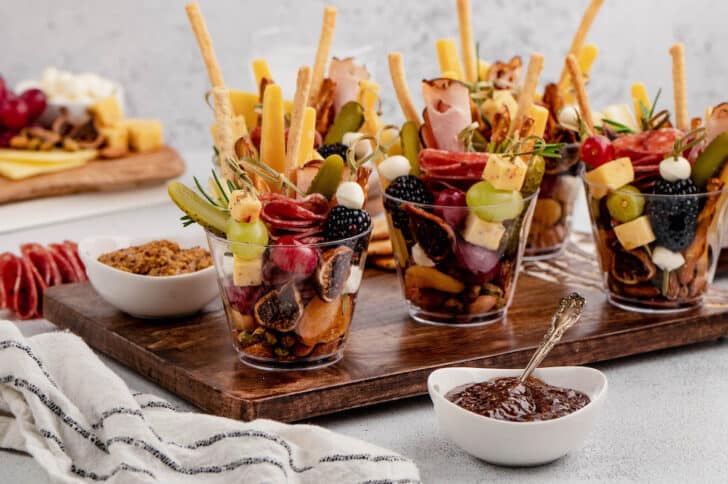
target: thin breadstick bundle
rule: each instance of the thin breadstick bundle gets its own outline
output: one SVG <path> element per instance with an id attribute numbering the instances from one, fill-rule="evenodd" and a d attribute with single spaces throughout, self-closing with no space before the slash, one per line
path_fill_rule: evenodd
<path id="1" fill-rule="evenodd" d="M 478 78 L 478 62 L 476 55 L 475 43 L 473 37 L 470 0 L 457 0 L 457 6 L 461 44 L 461 48 L 463 59 L 465 80 L 472 83 L 476 82 Z"/>
<path id="2" fill-rule="evenodd" d="M 234 144 L 232 122 L 232 109 L 229 89 L 222 87 L 213 87 L 214 111 L 216 122 L 217 146 L 223 178 L 234 182 L 235 175 L 233 170 L 228 161 L 235 158 Z"/>
<path id="3" fill-rule="evenodd" d="M 672 58 L 672 70 L 674 99 L 676 118 L 676 127 L 681 130 L 686 131 L 689 127 L 689 122 L 687 104 L 684 47 L 684 43 L 676 43 L 671 47 L 669 51 Z"/>
<path id="4" fill-rule="evenodd" d="M 419 118 L 418 112 L 411 98 L 408 87 L 405 74 L 401 52 L 391 52 L 388 56 L 389 71 L 398 102 L 406 120 L 416 123 L 418 126 L 422 124 Z"/>
<path id="5" fill-rule="evenodd" d="M 566 65 L 568 73 L 571 75 L 573 85 L 575 90 L 581 118 L 583 119 L 587 129 L 587 134 L 592 135 L 595 131 L 593 121 L 593 117 L 585 87 L 584 80 L 575 55 L 569 54 L 566 59 Z"/>
<path id="6" fill-rule="evenodd" d="M 316 103 L 325 75 L 326 68 L 328 64 L 333 37 L 335 29 L 337 10 L 334 6 L 325 6 L 322 27 L 313 68 L 311 86 L 308 101 L 309 106 L 315 107 Z"/>
<path id="7" fill-rule="evenodd" d="M 308 66 L 303 66 L 298 69 L 295 93 L 293 103 L 288 134 L 284 171 L 284 175 L 290 179 L 298 166 L 298 157 L 303 134 L 304 121 L 306 106 L 310 91 L 311 85 L 311 68 Z"/>
<path id="8" fill-rule="evenodd" d="M 525 80 L 518 98 L 518 105 L 514 122 L 512 125 L 511 132 L 515 132 L 519 131 L 525 120 L 528 116 L 529 112 L 534 101 L 540 75 L 543 68 L 544 58 L 542 54 L 535 52 L 530 57 Z"/>
<path id="9" fill-rule="evenodd" d="M 185 8 L 207 70 L 212 87 L 223 87 L 225 84 L 219 64 L 213 47 L 212 40 L 201 13 L 197 2 L 188 3 Z"/>
<path id="10" fill-rule="evenodd" d="M 605 0 L 592 0 L 583 16 L 579 26 L 572 41 L 568 54 L 577 56 L 582 48 L 587 37 L 593 22 L 601 7 L 604 1 Z M 567 68 L 565 67 L 562 71 L 558 85 L 561 91 L 566 89 L 568 85 L 569 79 Z"/>

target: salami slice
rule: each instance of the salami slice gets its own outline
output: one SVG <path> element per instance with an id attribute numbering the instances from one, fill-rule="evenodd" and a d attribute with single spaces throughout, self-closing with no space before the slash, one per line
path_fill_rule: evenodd
<path id="1" fill-rule="evenodd" d="M 13 253 L 5 252 L 0 255 L 0 309 L 9 309 L 14 311 L 16 306 L 16 288 L 19 283 L 17 282 L 21 275 L 20 261 Z"/>
<path id="2" fill-rule="evenodd" d="M 19 319 L 30 319 L 39 316 L 39 296 L 33 272 L 32 265 L 27 259 L 20 259 L 20 276 L 16 280 L 15 290 L 16 298 L 16 304 L 14 309 Z"/>
<path id="3" fill-rule="evenodd" d="M 654 153 L 661 153 L 666 155 L 672 151 L 674 146 L 674 142 L 685 135 L 679 130 L 671 128 L 662 128 L 660 129 L 646 132 L 643 145 L 645 150 Z"/>
<path id="4" fill-rule="evenodd" d="M 27 243 L 20 246 L 22 256 L 30 261 L 34 269 L 34 273 L 44 288 L 63 283 L 60 271 L 49 250 L 43 246 L 37 243 Z"/>
<path id="5" fill-rule="evenodd" d="M 49 247 L 48 250 L 55 263 L 59 270 L 61 277 L 61 284 L 80 282 L 80 281 L 70 262 L 59 248 Z"/>
<path id="6" fill-rule="evenodd" d="M 78 251 L 78 244 L 75 242 L 66 240 L 62 243 L 77 264 L 74 265 L 80 269 L 81 280 L 85 280 L 87 279 L 85 266 L 80 257 Z"/>
<path id="7" fill-rule="evenodd" d="M 87 278 L 85 272 L 85 270 L 72 246 L 66 243 L 61 244 L 49 244 L 50 249 L 57 252 L 64 257 L 72 269 L 75 275 L 76 281 L 85 281 Z"/>

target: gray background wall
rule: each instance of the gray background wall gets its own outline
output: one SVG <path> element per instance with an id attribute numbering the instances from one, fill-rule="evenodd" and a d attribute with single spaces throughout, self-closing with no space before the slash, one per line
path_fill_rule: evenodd
<path id="1" fill-rule="evenodd" d="M 47 64 L 78 71 L 88 69 L 117 80 L 125 87 L 128 110 L 133 115 L 163 118 L 170 143 L 184 149 L 206 148 L 210 143 L 207 127 L 213 117 L 202 100 L 208 80 L 184 11 L 185 0 L 0 0 L 0 71 L 11 84 L 38 75 Z M 588 90 L 595 108 L 611 102 L 628 101 L 630 83 L 642 79 L 652 94 L 661 86 L 665 91 L 662 106 L 672 106 L 669 46 L 678 39 L 686 43 L 689 107 L 691 114 L 700 115 L 706 106 L 728 99 L 728 31 L 725 24 L 728 13 L 728 0 L 607 0 L 588 39 L 601 47 Z M 330 0 L 340 8 L 334 47 L 364 42 L 373 45 L 374 70 L 384 90 L 385 111 L 392 122 L 401 119 L 393 97 L 386 67 L 386 52 L 397 49 L 403 52 L 411 88 L 419 93 L 418 80 L 438 74 L 434 40 L 444 36 L 457 37 L 457 18 L 453 0 Z M 481 56 L 491 61 L 538 50 L 547 56 L 543 79 L 554 79 L 559 73 L 572 36 L 589 0 L 472 0 L 476 39 L 481 41 Z M 295 25 L 311 45 L 317 41 L 323 2 L 313 0 L 200 0 L 228 85 L 250 87 L 249 61 L 254 31 L 277 25 Z M 293 60 L 297 63 L 312 62 L 313 58 Z"/>

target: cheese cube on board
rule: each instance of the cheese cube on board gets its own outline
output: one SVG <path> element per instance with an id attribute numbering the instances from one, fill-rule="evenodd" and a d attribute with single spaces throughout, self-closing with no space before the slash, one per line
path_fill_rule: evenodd
<path id="1" fill-rule="evenodd" d="M 129 138 L 127 129 L 122 124 L 110 127 L 101 127 L 100 130 L 101 135 L 105 138 L 106 147 L 113 149 L 128 149 Z"/>
<path id="2" fill-rule="evenodd" d="M 101 126 L 110 127 L 114 126 L 123 120 L 124 114 L 122 109 L 117 100 L 116 96 L 109 96 L 89 106 L 88 110 Z"/>
<path id="3" fill-rule="evenodd" d="M 641 246 L 649 244 L 655 240 L 655 236 L 650 223 L 649 217 L 645 215 L 631 221 L 614 227 L 614 231 L 619 241 L 625 250 L 631 250 Z"/>
<path id="4" fill-rule="evenodd" d="M 160 148 L 163 144 L 163 129 L 161 121 L 148 119 L 127 119 L 122 123 L 128 129 L 129 142 L 131 149 L 135 151 L 142 152 L 152 151 Z"/>
<path id="5" fill-rule="evenodd" d="M 233 256 L 233 282 L 235 286 L 245 287 L 246 286 L 256 286 L 262 284 L 263 280 L 263 261 L 262 257 L 250 260 L 241 259 L 237 256 Z"/>
<path id="6" fill-rule="evenodd" d="M 519 156 L 512 159 L 496 154 L 491 154 L 488 158 L 483 174 L 482 178 L 492 184 L 496 189 L 505 190 L 520 191 L 526 176 L 527 166 Z"/>
<path id="7" fill-rule="evenodd" d="M 469 243 L 480 246 L 493 251 L 497 250 L 500 245 L 501 240 L 506 230 L 503 224 L 498 222 L 489 222 L 482 219 L 475 214 L 471 213 L 467 218 L 465 227 L 462 234 L 463 238 Z"/>

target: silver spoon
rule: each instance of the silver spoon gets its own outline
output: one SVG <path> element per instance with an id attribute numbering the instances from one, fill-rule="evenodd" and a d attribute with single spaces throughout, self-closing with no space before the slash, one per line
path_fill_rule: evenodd
<path id="1" fill-rule="evenodd" d="M 575 324 L 580 319 L 585 301 L 583 297 L 576 293 L 572 293 L 562 298 L 558 308 L 552 319 L 551 326 L 549 330 L 544 337 L 544 341 L 539 346 L 519 378 L 519 382 L 524 383 L 531 374 L 541 363 L 558 341 L 562 338 L 563 334 Z"/>

